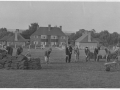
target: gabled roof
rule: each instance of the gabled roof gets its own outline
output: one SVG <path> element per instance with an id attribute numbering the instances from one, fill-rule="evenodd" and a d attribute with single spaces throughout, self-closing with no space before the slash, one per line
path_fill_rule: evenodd
<path id="1" fill-rule="evenodd" d="M 48 27 L 40 27 L 30 36 L 37 35 L 52 35 L 65 36 L 65 35 L 60 28 L 56 27 L 51 27 L 49 32 Z"/>
<path id="2" fill-rule="evenodd" d="M 5 36 L 1 39 L 0 40 L 0 41 L 4 41 L 8 39 L 10 36 Z"/>
<path id="3" fill-rule="evenodd" d="M 87 36 L 88 38 L 88 34 L 85 34 L 83 35 L 76 40 L 76 42 L 83 42 L 83 41 Z"/>
<path id="4" fill-rule="evenodd" d="M 1 41 L 5 41 L 13 35 L 11 34 L 5 36 L 1 39 L 0 40 Z"/>
<path id="5" fill-rule="evenodd" d="M 91 34 L 86 33 L 84 34 L 75 41 L 78 42 L 85 43 L 90 41 L 88 41 L 89 39 L 89 35 Z M 96 42 L 94 43 L 98 42 L 102 42 L 99 38 L 95 38 L 91 37 L 90 40 L 91 38 L 91 42 Z"/>
<path id="6" fill-rule="evenodd" d="M 22 35 L 18 33 L 17 38 L 19 42 L 23 42 L 28 41 L 26 39 L 21 36 Z M 15 40 L 15 34 L 13 35 L 9 38 L 8 37 L 7 41 L 12 42 L 16 41 Z"/>
<path id="7" fill-rule="evenodd" d="M 15 34 L 7 36 L 4 36 L 1 40 L 1 41 L 5 41 L 14 42 L 15 40 Z M 18 33 L 17 38 L 18 38 L 18 42 L 22 42 L 29 41 L 27 40 L 21 36 L 22 35 Z"/>

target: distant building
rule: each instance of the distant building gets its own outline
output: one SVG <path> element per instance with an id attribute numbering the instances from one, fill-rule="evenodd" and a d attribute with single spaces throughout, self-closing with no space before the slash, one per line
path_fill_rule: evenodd
<path id="1" fill-rule="evenodd" d="M 80 37 L 76 40 L 75 41 L 75 45 L 77 45 L 80 49 L 84 49 L 86 47 L 90 48 L 88 49 L 93 49 L 99 46 L 101 42 L 102 41 L 98 38 L 95 38 L 91 37 L 91 32 L 87 31 L 84 33 L 83 33 L 81 37 Z"/>
<path id="2" fill-rule="evenodd" d="M 14 47 L 19 46 L 25 46 L 25 43 L 29 41 L 30 40 L 28 40 L 23 37 L 22 36 L 19 32 L 19 29 L 15 29 L 17 30 L 12 34 L 7 35 L 9 36 L 5 36 L 1 39 L 0 40 L 2 43 L 2 44 L 6 44 L 12 46 L 16 46 Z"/>
<path id="3" fill-rule="evenodd" d="M 38 45 L 51 46 L 58 46 L 65 45 L 67 41 L 66 39 L 66 35 L 64 34 L 62 30 L 62 26 L 58 27 L 57 26 L 55 27 L 51 27 L 51 25 L 48 25 L 48 27 L 38 27 L 36 31 L 30 36 L 30 41 L 31 45 L 36 45 L 40 46 Z"/>

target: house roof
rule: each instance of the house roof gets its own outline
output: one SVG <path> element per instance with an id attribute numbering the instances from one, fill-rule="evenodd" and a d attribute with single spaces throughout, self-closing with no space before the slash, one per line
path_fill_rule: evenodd
<path id="1" fill-rule="evenodd" d="M 4 41 L 8 39 L 10 36 L 5 36 L 1 39 L 0 40 L 0 41 Z"/>
<path id="2" fill-rule="evenodd" d="M 84 43 L 89 42 L 88 39 L 89 41 L 89 37 L 87 37 L 91 34 L 86 33 L 84 34 L 75 41 L 78 42 Z M 95 38 L 91 37 L 90 40 L 91 38 L 91 42 L 102 42 L 99 38 Z"/>
<path id="3" fill-rule="evenodd" d="M 83 35 L 76 40 L 76 42 L 84 42 L 84 40 L 88 35 L 89 34 L 85 34 Z M 86 42 L 87 42 L 87 41 L 86 40 Z"/>
<path id="4" fill-rule="evenodd" d="M 15 34 L 11 35 L 10 37 L 10 35 L 8 36 L 4 36 L 1 40 L 1 41 L 5 41 L 14 42 L 15 40 Z M 29 41 L 27 40 L 21 36 L 22 35 L 18 33 L 17 37 L 19 42 L 22 42 Z"/>
<path id="5" fill-rule="evenodd" d="M 0 40 L 1 41 L 5 41 L 13 35 L 11 34 L 5 36 L 1 39 Z"/>
<path id="6" fill-rule="evenodd" d="M 21 36 L 22 35 L 18 33 L 17 38 L 19 42 L 23 42 L 28 41 L 26 39 Z M 15 34 L 13 35 L 9 38 L 6 40 L 11 42 L 15 41 Z"/>
<path id="7" fill-rule="evenodd" d="M 65 35 L 59 27 L 51 27 L 49 32 L 48 27 L 38 27 L 40 28 L 36 30 L 31 36 L 36 35 L 52 35 L 65 36 Z"/>

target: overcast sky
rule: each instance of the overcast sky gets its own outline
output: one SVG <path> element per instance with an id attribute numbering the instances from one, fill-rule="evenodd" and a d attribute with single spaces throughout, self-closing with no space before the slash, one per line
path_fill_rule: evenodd
<path id="1" fill-rule="evenodd" d="M 48 24 L 51 24 L 51 26 L 62 26 L 63 31 L 70 31 L 74 32 L 79 30 L 80 29 L 84 29 L 89 30 L 94 29 L 98 32 L 100 32 L 102 30 L 107 30 L 110 32 L 119 32 L 120 34 L 120 2 L 61 2 L 63 1 L 57 2 L 48 2 L 35 1 L 37 2 L 29 1 L 17 1 L 11 2 L 13 1 L 8 1 L 4 2 L 0 1 L 0 29 L 1 27 L 5 27 L 8 29 L 27 29 L 30 24 L 36 22 L 40 25 L 38 26 L 48 26 Z"/>

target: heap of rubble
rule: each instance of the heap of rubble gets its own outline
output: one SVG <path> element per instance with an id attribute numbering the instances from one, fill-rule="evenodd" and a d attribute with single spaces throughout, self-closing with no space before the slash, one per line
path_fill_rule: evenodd
<path id="1" fill-rule="evenodd" d="M 40 58 L 31 58 L 30 60 L 25 56 L 24 55 L 12 56 L 7 54 L 6 51 L 2 51 L 2 53 L 0 50 L 0 69 L 4 68 L 7 69 L 23 69 L 21 70 L 27 69 L 25 70 L 29 69 L 27 70 L 31 69 L 35 69 L 36 70 L 41 69 L 41 67 Z"/>

